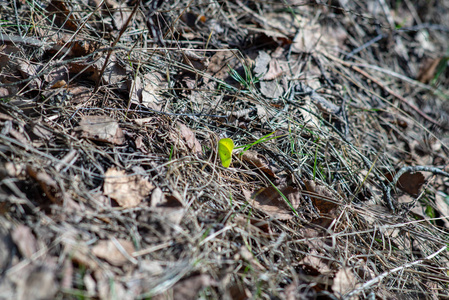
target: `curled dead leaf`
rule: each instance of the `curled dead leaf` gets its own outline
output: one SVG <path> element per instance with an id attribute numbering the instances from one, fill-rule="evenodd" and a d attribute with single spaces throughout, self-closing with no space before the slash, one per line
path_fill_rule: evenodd
<path id="1" fill-rule="evenodd" d="M 241 156 L 241 159 L 251 164 L 267 174 L 268 175 L 272 177 L 277 177 L 274 173 L 272 169 L 270 169 L 268 161 L 264 156 L 256 152 L 256 151 L 249 150 L 244 152 Z"/>
<path id="2" fill-rule="evenodd" d="M 125 138 L 124 134 L 119 125 L 115 120 L 107 116 L 103 116 L 84 116 L 82 117 L 78 127 L 75 128 L 76 131 L 81 131 L 81 136 L 95 141 L 112 143 L 117 145 L 121 145 L 125 142 Z"/>
<path id="3" fill-rule="evenodd" d="M 423 174 L 421 172 L 417 172 L 413 173 L 407 172 L 400 176 L 399 180 L 396 184 L 397 187 L 403 191 L 413 196 L 417 196 L 419 193 L 422 186 L 425 182 L 425 178 Z M 387 179 L 387 180 L 391 182 L 393 180 L 394 174 L 388 173 L 384 175 Z"/>
<path id="4" fill-rule="evenodd" d="M 135 207 L 143 201 L 154 187 L 153 185 L 141 176 L 137 175 L 128 176 L 125 171 L 117 170 L 114 168 L 110 168 L 105 174 L 105 179 L 103 188 L 104 190 L 104 195 L 108 196 L 115 200 L 121 207 L 128 208 Z"/>
<path id="5" fill-rule="evenodd" d="M 335 197 L 335 194 L 326 187 L 314 181 L 310 180 L 304 180 L 308 194 L 310 197 L 316 209 L 322 214 L 326 214 L 334 216 L 339 205 Z"/>
<path id="6" fill-rule="evenodd" d="M 189 149 L 193 151 L 196 154 L 200 154 L 202 153 L 202 149 L 200 144 L 196 138 L 195 135 L 192 130 L 185 125 L 179 122 L 178 121 L 178 125 L 180 133 L 183 138 L 186 142 Z"/>
<path id="7" fill-rule="evenodd" d="M 116 241 L 110 240 L 103 240 L 98 242 L 92 249 L 92 253 L 96 256 L 105 260 L 112 265 L 117 266 L 121 266 L 125 264 L 129 261 L 129 258 L 132 258 L 132 254 L 135 250 L 133 243 L 130 241 L 121 239 Z M 123 253 L 124 250 L 127 253 Z"/>
<path id="8" fill-rule="evenodd" d="M 248 200 L 253 206 L 263 211 L 268 215 L 274 218 L 282 220 L 286 220 L 290 219 L 294 217 L 293 213 L 293 209 L 296 209 L 299 205 L 301 196 L 301 192 L 297 189 L 290 186 L 283 188 L 279 188 L 277 189 L 272 186 L 269 187 L 260 189 L 260 190 L 252 194 L 249 199 L 248 199 L 249 193 L 244 193 Z M 291 206 L 285 200 L 280 193 L 282 193 L 287 199 L 290 202 Z"/>

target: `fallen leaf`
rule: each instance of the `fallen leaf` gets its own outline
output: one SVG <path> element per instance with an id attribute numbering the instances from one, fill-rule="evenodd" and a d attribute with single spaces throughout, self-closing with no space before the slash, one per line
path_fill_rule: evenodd
<path id="1" fill-rule="evenodd" d="M 105 196 L 108 196 L 116 201 L 121 207 L 128 208 L 135 207 L 143 201 L 154 187 L 150 182 L 138 175 L 134 175 L 128 176 L 125 171 L 117 170 L 114 168 L 109 168 L 105 174 L 105 178 L 103 188 Z"/>
<path id="2" fill-rule="evenodd" d="M 195 135 L 192 130 L 185 125 L 179 122 L 177 122 L 181 135 L 186 142 L 189 149 L 191 150 L 196 154 L 200 154 L 202 153 L 202 149 L 200 144 L 196 138 Z"/>
<path id="3" fill-rule="evenodd" d="M 407 172 L 400 176 L 400 177 L 397 183 L 396 182 L 396 187 L 397 187 L 403 191 L 413 196 L 415 196 L 419 195 L 421 187 L 425 183 L 425 179 L 424 175 L 420 172 L 417 172 L 413 173 Z M 392 181 L 395 175 L 390 173 L 385 173 L 387 174 L 384 174 L 388 181 Z"/>
<path id="4" fill-rule="evenodd" d="M 347 31 L 340 26 L 334 27 L 329 26 L 325 27 L 315 23 L 304 26 L 298 32 L 294 39 L 290 50 L 294 53 L 311 53 L 315 51 L 324 51 L 330 53 L 336 53 L 345 47 L 345 42 L 348 36 Z"/>
<path id="5" fill-rule="evenodd" d="M 142 81 L 138 75 L 137 77 L 133 79 L 128 81 L 129 97 L 131 103 L 141 104 L 142 94 Z"/>
<path id="6" fill-rule="evenodd" d="M 19 225 L 11 232 L 11 237 L 13 241 L 19 250 L 19 251 L 23 257 L 30 259 L 34 253 L 38 251 L 37 241 L 32 232 L 30 228 L 24 225 Z"/>
<path id="7" fill-rule="evenodd" d="M 268 175 L 272 177 L 277 177 L 273 171 L 268 165 L 269 165 L 268 161 L 264 156 L 260 154 L 255 151 L 250 150 L 246 150 L 241 156 L 241 159 L 251 164 L 259 169 Z"/>
<path id="8" fill-rule="evenodd" d="M 195 275 L 188 278 L 182 280 L 175 284 L 173 288 L 173 299 L 197 299 L 198 293 L 201 289 L 208 287 L 212 285 L 216 285 L 216 283 L 210 276 L 205 274 Z M 160 294 L 153 298 L 157 300 L 161 300 L 166 299 L 164 294 Z"/>
<path id="9" fill-rule="evenodd" d="M 66 2 L 58 0 L 54 0 L 47 6 L 46 10 L 48 13 L 48 17 L 52 20 L 54 20 L 55 24 L 65 29 L 75 32 L 78 28 L 77 24 L 75 23 L 75 19 L 72 12 L 73 10 L 72 8 L 68 8 Z"/>
<path id="10" fill-rule="evenodd" d="M 339 205 L 337 200 L 335 198 L 335 194 L 326 187 L 320 184 L 315 181 L 309 180 L 304 180 L 308 194 L 317 210 L 322 214 L 335 215 L 337 209 Z"/>
<path id="11" fill-rule="evenodd" d="M 347 268 L 342 268 L 337 272 L 333 281 L 332 288 L 335 294 L 339 296 L 340 297 L 350 292 L 356 288 L 357 284 L 357 280 L 354 274 L 351 269 Z"/>
<path id="12" fill-rule="evenodd" d="M 162 215 L 165 219 L 171 223 L 176 225 L 180 223 L 185 213 L 184 202 L 181 195 L 176 190 L 171 194 L 166 194 L 162 195 L 162 201 L 155 206 L 155 211 Z M 160 197 L 159 196 L 154 197 Z"/>
<path id="13" fill-rule="evenodd" d="M 34 170 L 32 166 L 27 166 L 26 170 L 28 175 L 38 182 L 41 188 L 45 194 L 53 203 L 57 204 L 61 204 L 65 201 L 70 204 L 72 208 L 76 208 L 75 202 L 71 199 L 70 195 L 65 192 L 61 189 L 56 181 L 48 174 L 44 170 L 38 171 Z"/>
<path id="14" fill-rule="evenodd" d="M 156 207 L 165 202 L 165 196 L 161 189 L 158 187 L 154 189 L 151 195 L 151 207 Z"/>
<path id="15" fill-rule="evenodd" d="M 92 92 L 90 88 L 84 86 L 80 86 L 76 85 L 78 86 L 71 86 L 67 87 L 66 91 L 70 97 L 72 103 L 75 104 L 79 104 L 86 103 L 92 96 Z"/>
<path id="16" fill-rule="evenodd" d="M 283 70 L 278 60 L 276 59 L 271 59 L 270 63 L 269 64 L 268 72 L 260 79 L 263 80 L 267 80 L 265 81 L 272 80 L 281 76 L 285 71 L 286 70 Z"/>
<path id="17" fill-rule="evenodd" d="M 260 91 L 264 96 L 269 98 L 272 99 L 277 99 L 283 95 L 284 94 L 284 90 L 283 86 L 276 81 L 274 80 L 270 80 L 272 81 L 260 81 Z"/>
<path id="18" fill-rule="evenodd" d="M 153 109 L 157 111 L 161 111 L 163 100 L 161 97 L 158 97 L 158 93 L 168 88 L 168 84 L 166 79 L 161 73 L 157 72 L 152 72 L 144 75 L 143 84 L 143 88 L 141 92 L 141 103 L 145 106 L 149 108 Z"/>
<path id="19" fill-rule="evenodd" d="M 62 234 L 61 238 L 61 242 L 64 247 L 64 253 L 74 262 L 87 268 L 91 270 L 96 270 L 99 266 L 97 262 L 92 255 L 90 249 L 85 242 L 79 240 L 76 236 L 76 232 L 71 231 L 67 231 Z"/>
<path id="20" fill-rule="evenodd" d="M 241 61 L 237 57 L 231 50 L 226 51 L 218 51 L 210 58 L 210 62 L 207 68 L 206 72 L 209 76 L 204 78 L 204 82 L 207 84 L 212 78 L 220 80 L 225 82 L 228 84 L 237 88 L 241 85 L 237 82 L 229 75 L 230 68 L 236 71 L 244 78 L 244 72 Z"/>
<path id="21" fill-rule="evenodd" d="M 436 70 L 442 58 L 438 58 L 434 59 L 430 59 L 424 60 L 421 64 L 419 72 L 417 76 L 417 80 L 423 83 L 428 83 L 434 78 Z"/>
<path id="22" fill-rule="evenodd" d="M 117 266 L 122 266 L 128 262 L 129 262 L 128 258 L 122 253 L 123 249 L 131 258 L 132 254 L 135 250 L 133 243 L 131 241 L 120 239 L 115 242 L 111 240 L 103 240 L 98 242 L 92 249 L 92 253 L 96 256 L 107 261 L 112 265 Z M 122 246 L 122 252 L 118 247 Z M 116 244 L 117 241 L 119 245 Z"/>
<path id="23" fill-rule="evenodd" d="M 119 5 L 113 9 L 116 11 L 113 13 L 112 18 L 114 22 L 115 27 L 119 30 L 121 30 L 124 25 L 125 25 L 131 14 L 131 12 L 127 7 L 126 5 Z"/>
<path id="24" fill-rule="evenodd" d="M 316 276 L 319 275 L 330 275 L 334 272 L 332 270 L 326 262 L 321 258 L 320 257 L 320 253 L 316 250 L 312 250 L 303 259 L 299 261 L 299 264 L 309 270 L 308 274 L 312 274 Z"/>
<path id="25" fill-rule="evenodd" d="M 29 84 L 32 89 L 36 89 L 42 85 L 42 80 L 38 77 L 35 76 L 38 74 L 39 66 L 31 63 L 29 60 L 20 60 L 19 64 L 18 65 L 18 69 L 24 79 L 32 78 Z"/>
<path id="26" fill-rule="evenodd" d="M 233 140 L 229 138 L 223 138 L 219 140 L 218 145 L 218 153 L 223 167 L 228 168 L 230 165 L 232 161 L 232 153 L 235 145 L 234 144 Z"/>
<path id="27" fill-rule="evenodd" d="M 253 71 L 254 71 L 256 77 L 261 78 L 266 74 L 268 70 L 268 66 L 271 60 L 271 57 L 267 52 L 263 51 L 259 51 L 259 53 L 255 61 L 255 66 Z"/>
<path id="28" fill-rule="evenodd" d="M 443 218 L 442 219 L 446 228 L 449 228 L 449 219 L 448 221 L 449 215 L 449 197 L 448 195 L 442 196 L 445 195 L 440 192 L 436 192 L 438 193 L 435 193 L 435 202 L 436 208 L 440 214 Z"/>
<path id="29" fill-rule="evenodd" d="M 62 86 L 66 84 L 67 81 L 68 83 L 69 77 L 69 72 L 68 67 L 64 65 L 56 68 L 52 68 L 52 66 L 49 66 L 49 70 L 52 70 L 48 73 L 44 74 L 43 78 L 45 80 L 49 87 L 53 88 L 57 88 Z M 61 82 L 65 83 L 61 85 Z"/>
<path id="30" fill-rule="evenodd" d="M 263 211 L 270 216 L 277 219 L 284 220 L 290 219 L 294 217 L 292 208 L 290 206 L 284 199 L 276 188 L 269 186 L 271 187 L 264 188 L 252 194 L 249 202 L 255 207 Z M 294 209 L 296 209 L 300 202 L 301 194 L 299 190 L 288 185 L 287 187 L 279 189 L 282 194 L 286 197 Z"/>
<path id="31" fill-rule="evenodd" d="M 81 131 L 81 136 L 95 141 L 105 142 L 109 142 L 113 144 L 120 145 L 125 142 L 125 138 L 124 134 L 119 125 L 115 120 L 107 116 L 103 116 L 84 116 L 82 117 L 78 127 L 75 128 L 75 131 Z"/>
<path id="32" fill-rule="evenodd" d="M 23 300 L 33 299 L 37 300 L 55 299 L 56 294 L 59 289 L 59 285 L 54 271 L 44 267 L 35 266 L 30 272 L 26 273 L 25 280 L 19 280 L 19 283 L 17 285 L 17 300 Z"/>

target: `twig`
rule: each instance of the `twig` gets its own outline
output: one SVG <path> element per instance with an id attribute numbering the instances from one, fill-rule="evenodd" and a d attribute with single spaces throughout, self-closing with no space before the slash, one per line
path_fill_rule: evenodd
<path id="1" fill-rule="evenodd" d="M 392 211 L 394 212 L 394 207 L 392 203 L 391 190 L 391 186 L 396 186 L 397 183 L 400 177 L 405 173 L 409 172 L 411 173 L 423 171 L 424 172 L 430 172 L 437 175 L 441 175 L 449 178 L 449 173 L 435 167 L 429 166 L 408 166 L 400 169 L 396 175 L 395 175 L 391 184 L 392 185 L 387 185 L 385 193 L 385 199 L 389 206 Z"/>
<path id="2" fill-rule="evenodd" d="M 385 272 L 374 278 L 368 281 L 360 287 L 354 290 L 345 296 L 344 297 L 343 299 L 348 299 L 354 296 L 356 296 L 373 285 L 379 282 L 389 275 L 396 273 L 405 269 L 421 263 L 427 260 L 429 260 L 440 254 L 442 252 L 447 249 L 447 246 L 444 246 L 441 248 L 436 252 L 430 255 L 423 259 L 415 261 L 415 262 L 405 264 L 401 266 Z"/>
<path id="3" fill-rule="evenodd" d="M 138 1 L 135 5 L 132 12 L 131 13 L 125 23 L 122 27 L 117 38 L 116 38 L 111 46 L 111 50 L 109 50 L 102 68 L 99 74 L 99 78 L 96 84 L 93 95 L 94 94 L 98 91 L 98 90 L 102 81 L 102 78 L 109 61 L 110 57 L 112 54 L 113 50 L 112 50 L 118 42 L 123 34 L 126 30 L 127 29 L 130 22 L 140 5 L 141 1 L 142 0 L 138 0 Z"/>
<path id="4" fill-rule="evenodd" d="M 402 96 L 397 93 L 386 86 L 378 80 L 364 71 L 358 67 L 350 63 L 337 58 L 332 55 L 327 53 L 322 53 L 327 57 L 336 61 L 349 68 L 351 68 L 365 77 L 378 85 L 387 92 L 391 95 L 395 97 L 414 110 L 425 119 L 430 122 L 442 128 L 443 127 L 439 122 L 428 115 L 421 110 L 415 105 L 411 103 L 406 99 Z"/>

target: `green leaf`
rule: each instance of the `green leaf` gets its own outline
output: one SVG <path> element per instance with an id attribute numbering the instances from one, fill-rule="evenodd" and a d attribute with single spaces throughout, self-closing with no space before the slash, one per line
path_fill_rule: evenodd
<path id="1" fill-rule="evenodd" d="M 232 158 L 232 152 L 234 148 L 234 142 L 229 138 L 224 138 L 219 140 L 218 145 L 218 151 L 220 159 L 222 163 L 223 167 L 227 168 L 230 166 Z"/>

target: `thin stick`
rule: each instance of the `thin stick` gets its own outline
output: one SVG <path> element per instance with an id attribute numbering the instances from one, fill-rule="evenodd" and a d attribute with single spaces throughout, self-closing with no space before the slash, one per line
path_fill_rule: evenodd
<path id="1" fill-rule="evenodd" d="M 436 252 L 430 255 L 423 259 L 415 261 L 415 262 L 405 264 L 401 266 L 385 272 L 374 278 L 368 281 L 360 287 L 354 290 L 348 294 L 343 297 L 343 299 L 348 299 L 359 294 L 373 285 L 379 282 L 389 275 L 393 274 L 405 269 L 421 263 L 427 260 L 429 260 L 433 258 L 442 252 L 447 249 L 447 246 L 444 246 Z"/>
<path id="2" fill-rule="evenodd" d="M 122 27 L 117 37 L 114 41 L 110 48 L 111 48 L 108 52 L 103 66 L 100 72 L 100 75 L 95 87 L 94 91 L 94 95 L 97 92 L 100 86 L 102 79 L 104 73 L 109 61 L 110 57 L 112 54 L 114 48 L 127 28 L 130 22 L 140 5 L 141 1 L 142 0 L 138 0 L 138 1 L 135 5 L 133 10 L 123 26 Z"/>
<path id="3" fill-rule="evenodd" d="M 336 61 L 349 68 L 351 68 L 365 77 L 378 85 L 387 92 L 391 95 L 395 97 L 407 105 L 414 110 L 425 119 L 430 122 L 442 128 L 444 127 L 436 120 L 431 117 L 425 113 L 415 105 L 397 93 L 369 74 L 358 67 L 350 63 L 344 61 L 327 53 L 322 53 L 327 57 Z"/>

